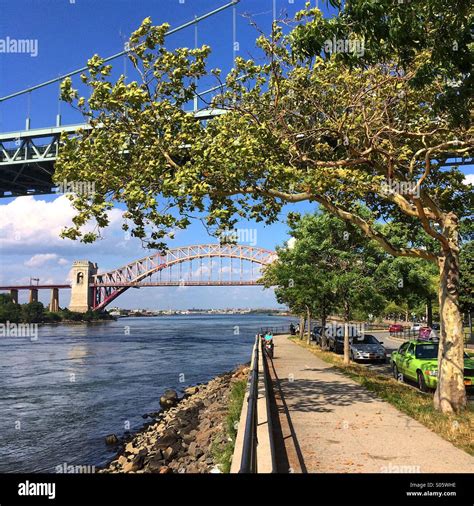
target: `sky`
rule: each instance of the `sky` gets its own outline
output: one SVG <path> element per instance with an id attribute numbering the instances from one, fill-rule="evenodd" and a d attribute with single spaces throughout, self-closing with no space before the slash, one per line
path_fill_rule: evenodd
<path id="1" fill-rule="evenodd" d="M 0 38 L 28 39 L 37 41 L 37 54 L 0 54 L 0 96 L 4 96 L 84 66 L 89 58 L 96 53 L 105 57 L 121 51 L 128 36 L 150 15 L 154 24 L 168 23 L 174 28 L 194 18 L 225 4 L 226 0 L 0 0 Z M 130 239 L 121 229 L 121 212 L 117 208 L 110 213 L 111 226 L 105 230 L 102 239 L 89 246 L 58 237 L 61 229 L 69 224 L 74 213 L 66 196 L 0 198 L 0 285 L 29 283 L 31 277 L 40 279 L 41 284 L 67 282 L 73 260 L 85 259 L 97 262 L 101 271 L 113 269 L 149 254 L 138 240 Z M 126 308 L 183 309 L 195 307 L 223 308 L 230 307 L 278 307 L 273 291 L 255 287 L 179 287 L 130 290 L 114 301 L 115 305 Z M 54 126 L 57 114 L 61 113 L 63 125 L 83 121 L 70 107 L 58 101 L 58 88 L 56 84 L 0 104 L 0 133 L 24 129 L 26 116 L 31 119 L 31 128 Z M 201 22 L 197 32 L 198 45 L 208 44 L 212 49 L 208 68 L 220 67 L 224 74 L 233 66 L 233 12 L 229 9 Z M 268 33 L 271 25 L 274 0 L 241 0 L 236 9 L 236 41 L 240 44 L 236 54 L 245 57 L 259 57 L 254 42 L 258 33 L 249 20 L 249 14 L 260 30 Z M 303 203 L 284 207 L 278 223 L 268 226 L 252 222 L 241 222 L 238 227 L 249 232 L 253 245 L 271 250 L 288 239 L 284 216 L 290 211 L 313 211 L 316 205 Z M 216 242 L 215 238 L 210 237 L 200 222 L 196 222 L 185 231 L 179 231 L 174 240 L 169 242 L 169 247 Z M 275 0 L 277 18 L 292 16 L 305 5 L 306 0 Z M 166 47 L 194 46 L 195 30 L 191 27 L 167 38 Z M 124 57 L 114 61 L 113 77 L 131 71 Z M 69 304 L 69 292 L 60 293 L 60 306 Z M 200 86 L 201 91 L 215 85 L 215 81 L 203 81 Z M 325 16 L 331 15 L 325 3 L 321 2 Z M 48 302 L 49 294 L 45 291 L 41 296 L 44 303 Z M 20 296 L 21 303 L 26 301 L 26 292 Z"/>
<path id="2" fill-rule="evenodd" d="M 169 23 L 173 28 L 227 3 L 222 0 L 0 0 L 0 38 L 28 39 L 37 41 L 37 54 L 0 54 L 0 96 L 4 96 L 84 66 L 88 58 L 95 54 L 106 57 L 122 50 L 124 43 L 145 17 L 150 16 L 154 24 Z M 0 200 L 0 285 L 15 284 L 29 284 L 31 278 L 39 278 L 41 284 L 67 282 L 73 259 L 87 259 L 98 263 L 100 270 L 109 270 L 150 254 L 138 240 L 130 239 L 121 229 L 121 212 L 117 209 L 111 212 L 111 226 L 104 231 L 103 238 L 94 244 L 87 245 L 59 238 L 60 229 L 69 224 L 74 213 L 66 196 L 56 196 L 7 198 Z M 125 292 L 113 304 L 125 308 L 185 309 L 195 307 L 223 308 L 232 307 L 278 307 L 273 291 L 257 287 L 181 287 L 177 288 L 145 288 Z M 24 129 L 26 117 L 31 119 L 31 128 L 53 126 L 60 112 L 63 124 L 75 124 L 83 119 L 58 99 L 58 85 L 53 85 L 0 104 L 0 133 Z M 200 23 L 197 32 L 198 44 L 209 44 L 212 49 L 208 68 L 219 67 L 226 73 L 233 65 L 233 12 L 228 9 Z M 250 25 L 248 13 L 262 31 L 269 32 L 273 14 L 273 0 L 241 0 L 236 9 L 236 41 L 240 44 L 236 54 L 245 57 L 258 56 L 255 47 L 256 29 Z M 285 208 L 280 217 L 280 222 L 270 226 L 250 222 L 240 223 L 238 227 L 249 232 L 242 237 L 251 237 L 253 245 L 271 250 L 288 239 L 285 217 L 289 210 L 312 211 L 315 205 L 301 204 Z M 215 242 L 199 221 L 185 231 L 179 231 L 174 240 L 169 242 L 169 247 Z M 167 47 L 194 46 L 195 30 L 191 27 L 169 37 L 166 43 Z M 306 0 L 275 0 L 278 18 L 291 16 L 305 5 Z M 122 72 L 131 73 L 124 57 L 113 62 L 115 76 Z M 60 306 L 69 304 L 69 291 L 60 291 Z M 217 83 L 211 81 L 201 83 L 200 90 L 207 89 Z M 48 303 L 49 293 L 40 291 L 40 301 Z M 27 292 L 20 292 L 20 302 L 26 302 Z"/>

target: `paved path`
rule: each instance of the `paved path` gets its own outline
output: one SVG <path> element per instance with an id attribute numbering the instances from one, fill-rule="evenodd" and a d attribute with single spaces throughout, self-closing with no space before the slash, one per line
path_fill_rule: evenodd
<path id="1" fill-rule="evenodd" d="M 275 383 L 275 391 L 280 393 L 279 409 L 283 435 L 287 449 L 289 465 L 295 472 L 443 472 L 474 472 L 474 458 L 447 442 L 424 426 L 397 410 L 388 403 L 379 399 L 357 383 L 348 378 L 304 348 L 288 340 L 286 336 L 275 336 L 275 348 L 274 371 L 279 379 Z"/>

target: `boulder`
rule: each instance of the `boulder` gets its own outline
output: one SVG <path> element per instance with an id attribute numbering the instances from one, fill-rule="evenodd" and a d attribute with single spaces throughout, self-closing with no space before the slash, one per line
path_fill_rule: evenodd
<path id="1" fill-rule="evenodd" d="M 177 405 L 178 401 L 178 395 L 176 391 L 171 389 L 169 389 L 165 391 L 165 392 L 160 398 L 159 402 L 161 407 L 164 409 L 169 409 Z"/>
<path id="2" fill-rule="evenodd" d="M 133 443 L 129 442 L 125 447 L 125 452 L 127 453 L 131 453 L 135 454 L 138 453 L 139 450 L 133 446 Z"/>
<path id="3" fill-rule="evenodd" d="M 119 440 L 115 434 L 110 434 L 105 437 L 105 440 L 106 444 L 111 445 L 113 445 L 118 444 Z"/>
<path id="4" fill-rule="evenodd" d="M 188 450 L 189 455 L 190 455 L 196 459 L 197 459 L 204 454 L 203 450 L 199 447 L 198 447 L 195 441 L 194 441 L 190 443 Z"/>
<path id="5" fill-rule="evenodd" d="M 173 445 L 178 441 L 179 437 L 174 430 L 167 430 L 161 437 L 160 436 L 154 446 L 155 449 L 162 450 L 166 449 L 168 447 Z"/>
<path id="6" fill-rule="evenodd" d="M 161 456 L 161 454 L 153 456 L 148 462 L 147 467 L 147 468 L 150 472 L 155 473 L 159 472 L 161 468 L 165 465 L 165 461 Z"/>
<path id="7" fill-rule="evenodd" d="M 184 390 L 185 394 L 189 396 L 194 395 L 199 392 L 199 388 L 196 386 L 192 386 L 190 387 L 189 387 Z"/>
<path id="8" fill-rule="evenodd" d="M 126 457 L 122 455 L 118 458 L 118 464 L 123 467 L 123 466 L 127 464 L 128 461 Z"/>
<path id="9" fill-rule="evenodd" d="M 132 461 L 128 463 L 123 466 L 123 472 L 135 472 L 143 468 L 144 462 L 144 457 L 142 456 L 138 456 L 138 455 L 134 457 Z"/>

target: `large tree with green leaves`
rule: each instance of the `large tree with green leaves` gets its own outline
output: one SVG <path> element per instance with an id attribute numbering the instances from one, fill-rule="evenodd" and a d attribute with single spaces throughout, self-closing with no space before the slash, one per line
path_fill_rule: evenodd
<path id="1" fill-rule="evenodd" d="M 295 53 L 292 42 L 276 24 L 270 38 L 262 36 L 256 42 L 266 57 L 263 63 L 237 58 L 233 69 L 226 78 L 222 92 L 211 104 L 227 112 L 203 125 L 181 109 L 194 93 L 197 79 L 204 74 L 208 48 L 167 51 L 162 42 L 167 27 L 153 27 L 147 19 L 130 40 L 130 56 L 139 80 L 128 83 L 122 78 L 115 82 L 109 78 L 110 70 L 97 55 L 90 60 L 82 81 L 92 89 L 89 99 L 81 98 L 69 80 L 63 83 L 62 96 L 81 110 L 94 128 L 65 141 L 57 164 L 57 179 L 94 181 L 96 192 L 92 195 L 79 195 L 73 203 L 78 211 L 73 227 L 65 231 L 66 236 L 91 242 L 96 235 L 80 233 L 87 220 L 95 219 L 99 228 L 108 225 L 107 210 L 118 202 L 126 205 L 124 228 L 131 227 L 133 235 L 146 239 L 146 225 L 153 226 L 150 245 L 155 247 L 174 227 L 186 228 L 193 213 L 205 218 L 209 226 L 231 227 L 243 217 L 274 223 L 284 203 L 315 201 L 332 214 L 358 228 L 391 255 L 423 259 L 436 264 L 440 274 L 439 298 L 442 329 L 439 350 L 439 380 L 434 405 L 446 412 L 461 410 L 466 404 L 463 371 L 462 323 L 459 308 L 459 224 L 469 209 L 470 190 L 463 182 L 464 174 L 456 167 L 443 167 L 447 159 L 468 154 L 474 146 L 472 130 L 465 122 L 454 126 L 450 113 L 433 109 L 446 84 L 439 75 L 415 87 L 413 83 L 427 56 L 421 51 L 402 67 L 395 61 L 356 67 L 335 53 L 326 58 Z M 422 240 L 398 245 L 376 225 L 379 220 L 392 221 L 407 230 L 421 230 Z M 371 215 L 360 214 L 362 202 Z"/>

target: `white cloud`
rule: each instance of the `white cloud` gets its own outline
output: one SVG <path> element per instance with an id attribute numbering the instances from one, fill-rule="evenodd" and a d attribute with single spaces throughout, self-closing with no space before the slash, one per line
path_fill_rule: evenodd
<path id="1" fill-rule="evenodd" d="M 29 260 L 25 261 L 25 266 L 30 267 L 40 267 L 51 261 L 56 260 L 58 259 L 58 255 L 54 253 L 48 253 L 46 254 L 37 254 L 32 256 Z"/>
<path id="2" fill-rule="evenodd" d="M 465 175 L 464 184 L 469 184 L 474 185 L 474 174 L 467 174 Z"/>
<path id="3" fill-rule="evenodd" d="M 51 201 L 37 200 L 32 196 L 20 197 L 1 207 L 0 222 L 0 242 L 3 253 L 12 252 L 23 252 L 27 250 L 39 252 L 58 248 L 65 249 L 76 249 L 84 246 L 80 243 L 60 238 L 60 233 L 63 228 L 72 224 L 72 219 L 75 214 L 70 202 L 64 194 Z M 108 230 L 107 237 L 120 229 L 121 221 L 121 210 L 114 209 L 109 212 L 111 226 Z M 90 230 L 92 226 L 84 228 Z"/>

